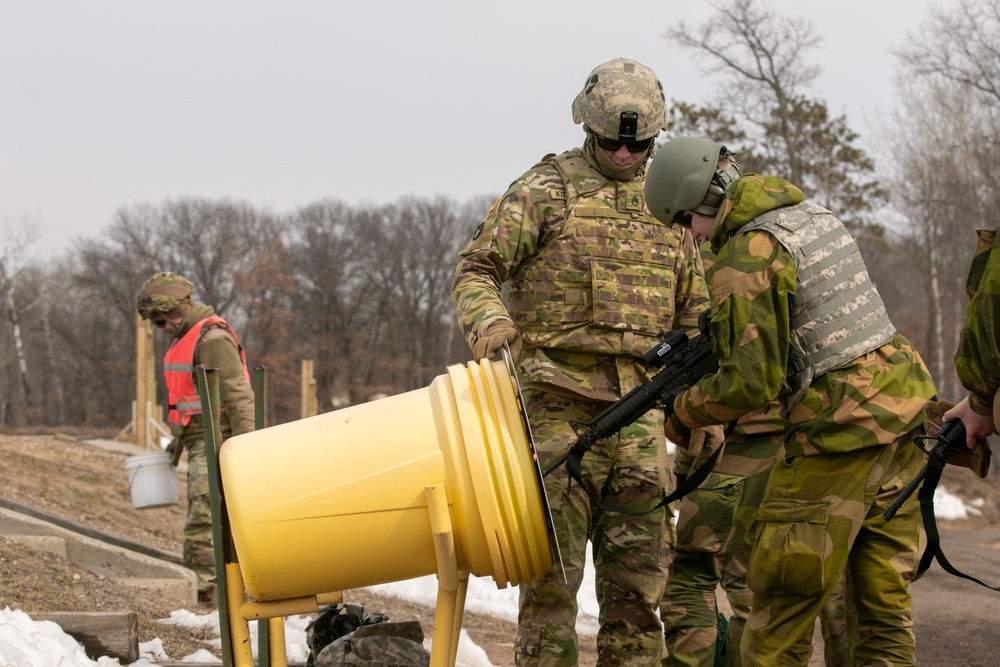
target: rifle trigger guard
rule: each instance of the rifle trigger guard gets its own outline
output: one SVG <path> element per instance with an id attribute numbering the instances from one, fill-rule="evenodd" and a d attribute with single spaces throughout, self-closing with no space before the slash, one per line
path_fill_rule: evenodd
<path id="1" fill-rule="evenodd" d="M 924 435 L 922 436 L 915 436 L 913 439 L 914 444 L 918 446 L 928 457 L 933 456 L 939 456 L 943 458 L 949 444 L 941 435 Z M 935 442 L 934 446 L 928 448 L 924 443 L 930 441 Z M 939 446 L 944 444 L 944 448 Z"/>

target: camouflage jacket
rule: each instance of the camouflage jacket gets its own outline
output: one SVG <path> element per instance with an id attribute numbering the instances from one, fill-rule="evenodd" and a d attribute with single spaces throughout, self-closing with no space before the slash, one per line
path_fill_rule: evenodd
<path id="1" fill-rule="evenodd" d="M 970 393 L 970 405 L 975 412 L 985 415 L 991 415 L 994 398 L 1000 385 L 1000 234 L 995 230 L 980 230 L 978 246 L 970 270 L 967 285 L 967 291 L 971 300 L 967 307 L 967 319 L 961 334 L 955 357 L 955 365 L 960 381 Z"/>
<path id="2" fill-rule="evenodd" d="M 494 206 L 462 252 L 453 280 L 453 299 L 463 333 L 471 348 L 484 326 L 498 317 L 512 320 L 521 332 L 525 345 L 518 363 L 523 384 L 574 397 L 611 402 L 650 378 L 650 369 L 640 360 L 643 353 L 654 346 L 667 331 L 679 327 L 696 332 L 698 314 L 708 307 L 707 289 L 697 248 L 688 230 L 662 225 L 650 215 L 643 199 L 644 169 L 631 181 L 616 181 L 600 174 L 583 149 L 575 149 L 558 156 L 548 156 L 514 182 Z"/>
<path id="3" fill-rule="evenodd" d="M 769 405 L 779 394 L 786 380 L 791 339 L 790 299 L 797 289 L 797 276 L 793 256 L 767 231 L 740 231 L 755 217 L 775 208 L 797 204 L 805 199 L 796 187 L 778 177 L 746 174 L 730 189 L 709 241 L 718 256 L 708 275 L 714 296 L 711 329 L 720 368 L 714 376 L 707 376 L 675 399 L 676 416 L 688 427 L 727 423 Z M 925 403 L 936 398 L 935 386 L 920 356 L 905 338 L 897 334 L 890 342 L 814 379 L 790 414 L 786 456 L 842 452 L 888 443 L 923 424 Z"/>

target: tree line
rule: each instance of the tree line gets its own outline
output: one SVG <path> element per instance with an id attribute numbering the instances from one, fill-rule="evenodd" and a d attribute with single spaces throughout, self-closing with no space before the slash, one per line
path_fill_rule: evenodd
<path id="1" fill-rule="evenodd" d="M 322 411 L 425 386 L 449 364 L 468 360 L 468 347 L 457 331 L 450 296 L 450 281 L 457 254 L 493 201 L 406 198 L 381 206 L 352 207 L 335 200 L 322 201 L 283 216 L 230 200 L 185 199 L 121 208 L 103 237 L 82 242 L 53 267 L 26 261 L 23 244 L 10 244 L 0 263 L 6 326 L 0 328 L 0 424 L 11 426 L 63 424 L 102 427 L 128 424 L 135 387 L 135 298 L 140 285 L 155 271 L 170 270 L 185 275 L 196 284 L 195 299 L 212 306 L 234 326 L 247 352 L 249 365 L 268 368 L 270 423 L 299 418 L 300 360 L 313 359 L 318 401 Z M 159 365 L 169 341 L 156 333 L 153 344 Z M 166 396 L 160 379 L 159 397 Z"/>
<path id="2" fill-rule="evenodd" d="M 109 428 L 128 424 L 134 392 L 135 295 L 142 282 L 155 271 L 171 269 L 196 283 L 196 297 L 229 320 L 242 338 L 251 365 L 269 368 L 269 423 L 299 418 L 299 360 L 313 359 L 320 411 L 426 386 L 450 364 L 468 361 L 470 353 L 456 326 L 449 288 L 458 252 L 492 205 L 492 198 L 451 199 L 407 197 L 388 204 L 353 206 L 332 198 L 281 215 L 237 201 L 184 198 L 122 207 L 101 237 L 82 241 L 55 263 L 31 260 L 31 233 L 8 229 L 0 244 L 0 426 L 67 425 Z M 715 96 L 702 106 L 672 100 L 668 136 L 691 134 L 711 137 L 736 150 L 745 171 L 775 173 L 801 186 L 807 196 L 832 209 L 855 234 L 896 327 L 914 342 L 931 368 L 942 396 L 956 401 L 963 393 L 952 368 L 952 356 L 965 315 L 965 280 L 978 229 L 997 227 L 991 213 L 1000 209 L 1000 191 L 992 174 L 1000 129 L 1000 0 L 961 0 L 930 13 L 919 31 L 895 52 L 902 106 L 882 120 L 876 158 L 862 149 L 845 116 L 832 115 L 823 99 L 809 92 L 820 71 L 808 58 L 820 39 L 810 23 L 775 13 L 761 0 L 714 2 L 715 14 L 701 26 L 676 25 L 665 37 L 695 52 L 717 84 Z M 161 360 L 167 341 L 157 334 L 155 356 Z"/>

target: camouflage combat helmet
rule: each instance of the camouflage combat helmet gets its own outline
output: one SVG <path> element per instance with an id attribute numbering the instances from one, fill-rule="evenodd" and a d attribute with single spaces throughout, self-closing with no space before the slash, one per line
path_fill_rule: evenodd
<path id="1" fill-rule="evenodd" d="M 170 272 L 158 272 L 151 276 L 142 286 L 137 297 L 137 310 L 143 320 L 149 319 L 156 313 L 164 313 L 169 312 L 178 306 L 186 297 L 190 296 L 194 288 L 194 284 L 189 280 L 178 274 Z"/>
<path id="2" fill-rule="evenodd" d="M 723 145 L 708 139 L 693 137 L 677 137 L 667 142 L 657 150 L 647 172 L 645 186 L 646 202 L 652 214 L 661 222 L 669 224 L 677 213 L 690 209 L 704 215 L 713 216 L 717 214 L 729 186 L 739 178 L 739 165 L 731 160 L 720 169 L 720 157 L 736 155 Z"/>
<path id="3" fill-rule="evenodd" d="M 597 66 L 589 75 L 582 90 L 576 97 L 572 105 L 573 123 L 582 123 L 597 135 L 623 141 L 640 141 L 654 137 L 662 130 L 666 130 L 666 105 L 664 92 L 661 83 L 650 69 L 634 60 L 616 59 Z"/>

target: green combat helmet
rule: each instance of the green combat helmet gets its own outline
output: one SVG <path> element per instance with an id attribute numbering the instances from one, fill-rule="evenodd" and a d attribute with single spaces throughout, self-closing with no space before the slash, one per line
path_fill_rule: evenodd
<path id="1" fill-rule="evenodd" d="M 708 139 L 693 137 L 677 137 L 667 142 L 656 151 L 647 172 L 645 186 L 645 199 L 650 211 L 661 223 L 670 224 L 677 213 L 689 210 L 705 215 L 713 216 L 717 214 L 729 186 L 739 178 L 739 165 L 730 159 L 724 167 L 720 168 L 720 157 L 736 155 L 723 145 Z"/>
<path id="2" fill-rule="evenodd" d="M 590 73 L 581 92 L 575 98 L 572 109 L 574 123 L 582 123 L 597 135 L 625 142 L 640 141 L 654 137 L 662 130 L 666 130 L 666 105 L 663 87 L 653 72 L 647 67 L 633 60 L 625 59 L 616 59 L 600 65 Z"/>
<path id="3" fill-rule="evenodd" d="M 191 295 L 195 285 L 183 276 L 170 272 L 158 272 L 151 276 L 142 286 L 137 296 L 137 310 L 143 320 L 150 319 L 154 313 L 167 313 L 174 309 L 186 298 Z"/>

